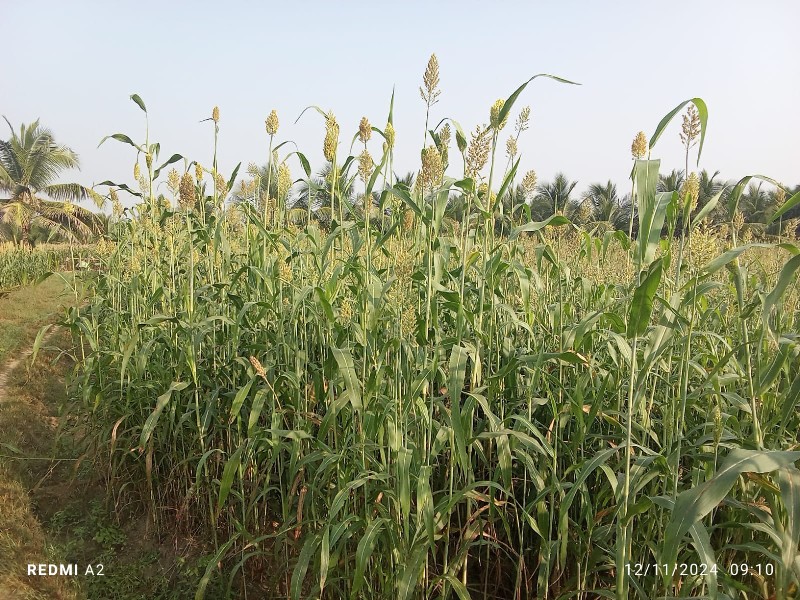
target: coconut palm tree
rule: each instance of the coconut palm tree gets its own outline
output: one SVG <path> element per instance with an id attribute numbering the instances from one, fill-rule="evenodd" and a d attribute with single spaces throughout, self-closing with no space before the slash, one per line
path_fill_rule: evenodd
<path id="1" fill-rule="evenodd" d="M 762 183 L 756 184 L 750 183 L 740 199 L 740 207 L 745 216 L 746 222 L 763 223 L 767 221 L 774 211 L 774 198 L 762 189 Z"/>
<path id="2" fill-rule="evenodd" d="M 659 181 L 657 184 L 657 192 L 671 192 L 680 190 L 685 178 L 684 170 L 673 170 L 667 175 L 659 174 Z"/>
<path id="3" fill-rule="evenodd" d="M 76 183 L 55 183 L 63 170 L 80 167 L 77 154 L 68 147 L 57 144 L 51 131 L 41 126 L 38 120 L 28 125 L 21 125 L 19 132 L 15 132 L 9 121 L 4 117 L 11 130 L 11 137 L 8 141 L 0 140 L 0 194 L 8 197 L 0 197 L 0 220 L 18 229 L 20 242 L 30 246 L 32 226 L 37 226 L 47 230 L 60 233 L 71 239 L 84 238 L 101 230 L 101 223 L 93 213 L 73 203 L 81 200 L 92 199 L 101 208 L 105 199 L 91 189 Z"/>
<path id="4" fill-rule="evenodd" d="M 327 225 L 338 211 L 343 199 L 345 206 L 354 204 L 354 178 L 339 170 L 338 176 L 334 182 L 332 163 L 328 162 L 310 182 L 303 182 L 300 186 L 297 196 L 289 204 L 292 209 L 304 209 L 309 211 L 319 219 L 323 224 Z"/>
<path id="5" fill-rule="evenodd" d="M 605 184 L 595 183 L 590 185 L 583 195 L 583 201 L 588 203 L 591 210 L 591 220 L 595 222 L 604 222 L 616 227 L 621 226 L 621 201 L 617 193 L 617 187 L 610 180 Z"/>
<path id="6" fill-rule="evenodd" d="M 569 180 L 562 172 L 558 172 L 551 183 L 543 183 L 537 187 L 537 194 L 534 199 L 531 206 L 532 219 L 539 221 L 543 220 L 558 212 L 568 212 L 572 202 L 571 195 L 578 182 Z"/>

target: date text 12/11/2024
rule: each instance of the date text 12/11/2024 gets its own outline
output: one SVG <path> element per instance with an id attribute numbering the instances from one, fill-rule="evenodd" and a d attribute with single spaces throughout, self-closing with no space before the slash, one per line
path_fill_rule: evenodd
<path id="1" fill-rule="evenodd" d="M 81 567 L 76 563 L 70 563 L 66 564 L 27 564 L 27 575 L 32 576 L 104 576 L 104 566 L 101 564 L 90 564 L 85 566 L 85 568 Z"/>
<path id="2" fill-rule="evenodd" d="M 658 575 L 667 575 L 682 577 L 687 576 L 702 576 L 710 573 L 715 574 L 724 573 L 732 577 L 752 575 L 770 576 L 774 575 L 775 569 L 774 564 L 770 563 L 760 564 L 734 563 L 722 568 L 716 564 L 696 563 L 682 563 L 673 565 L 653 563 L 634 563 L 625 565 L 626 574 L 637 577 L 645 577 L 651 574 Z"/>

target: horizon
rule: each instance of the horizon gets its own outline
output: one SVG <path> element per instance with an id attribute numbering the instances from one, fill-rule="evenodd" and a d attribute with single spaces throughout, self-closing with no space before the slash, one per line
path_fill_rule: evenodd
<path id="1" fill-rule="evenodd" d="M 138 142 L 144 138 L 144 116 L 129 97 L 135 93 L 148 105 L 151 141 L 161 141 L 160 163 L 176 152 L 209 167 L 213 148 L 213 127 L 203 122 L 216 104 L 221 109 L 219 167 L 226 179 L 240 161 L 239 182 L 250 162 L 265 164 L 268 150 L 263 121 L 274 107 L 281 121 L 275 143 L 292 139 L 308 157 L 315 174 L 322 166 L 323 119 L 311 110 L 295 123 L 304 108 L 312 104 L 334 112 L 341 126 L 339 152 L 343 157 L 363 115 L 382 130 L 395 89 L 394 120 L 397 136 L 395 172 L 418 171 L 426 110 L 418 91 L 430 53 L 438 55 L 442 94 L 431 110 L 429 129 L 448 116 L 459 122 L 467 135 L 487 119 L 494 100 L 504 99 L 534 73 L 550 73 L 582 84 L 576 87 L 544 79 L 536 80 L 521 94 L 499 139 L 498 157 L 505 166 L 505 141 L 522 106 L 532 106 L 531 127 L 519 138 L 520 174 L 534 168 L 541 184 L 562 171 L 582 192 L 592 183 L 614 182 L 622 199 L 631 166 L 630 142 L 640 129 L 650 138 L 660 119 L 683 100 L 700 96 L 709 108 L 708 131 L 699 167 L 692 149 L 689 171 L 705 169 L 728 181 L 759 172 L 792 187 L 800 183 L 800 173 L 790 146 L 791 132 L 800 131 L 800 117 L 793 108 L 800 102 L 800 83 L 790 74 L 800 72 L 800 60 L 790 47 L 790 24 L 800 19 L 800 7 L 789 2 L 771 2 L 753 11 L 744 3 L 678 4 L 668 13 L 629 2 L 613 10 L 591 5 L 576 11 L 554 6 L 507 5 L 500 8 L 461 2 L 451 16 L 448 2 L 431 6 L 412 1 L 401 14 L 359 2 L 341 6 L 312 4 L 318 18 L 302 21 L 303 6 L 281 7 L 280 21 L 298 26 L 272 27 L 268 7 L 247 7 L 248 19 L 203 2 L 188 11 L 147 2 L 137 4 L 138 12 L 122 15 L 126 7 L 89 3 L 69 7 L 49 3 L 8 5 L 6 23 L 39 22 L 38 36 L 56 39 L 62 29 L 73 32 L 71 51 L 55 55 L 48 46 L 28 43 L 23 26 L 8 32 L 11 47 L 26 47 L 26 62 L 11 63 L 7 80 L 16 83 L 0 107 L 15 129 L 37 119 L 80 156 L 82 170 L 66 172 L 61 179 L 93 186 L 104 180 L 132 185 L 135 150 L 112 140 L 97 147 L 103 136 L 123 132 Z M 662 173 L 685 168 L 679 137 L 680 119 L 674 118 L 651 155 L 662 160 Z M 646 51 L 646 39 L 680 39 L 679 30 L 693 25 L 693 43 Z M 47 89 L 72 89 L 59 99 L 40 92 L 42 71 L 49 79 Z M 393 18 L 396 32 L 387 45 L 375 36 Z M 521 39 L 535 22 L 554 23 L 527 40 Z M 502 10 L 515 17 L 492 28 L 492 13 Z M 415 44 L 431 24 L 449 26 Z M 149 31 L 147 46 L 138 49 L 135 33 Z M 380 141 L 373 136 L 371 153 L 380 157 Z M 290 162 L 294 180 L 302 173 L 296 160 Z M 451 160 L 450 175 L 459 176 L 458 160 Z M 473 27 L 490 22 L 489 30 L 474 34 Z M 752 27 L 756 15 L 770 27 Z M 270 61 L 277 47 L 290 50 Z M 134 199 L 123 194 L 123 203 L 129 207 Z M 675 31 L 675 36 L 659 36 L 658 31 Z M 661 23 L 655 34 L 648 24 Z"/>

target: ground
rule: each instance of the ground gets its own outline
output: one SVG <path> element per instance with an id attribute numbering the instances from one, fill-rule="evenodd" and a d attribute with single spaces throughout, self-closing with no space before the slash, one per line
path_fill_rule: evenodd
<path id="1" fill-rule="evenodd" d="M 70 277 L 52 276 L 42 284 L 16 290 L 0 300 L 0 600 L 93 598 L 113 600 L 192 598 L 204 565 L 190 539 L 155 540 L 149 535 L 146 515 L 134 506 L 114 506 L 91 450 L 81 444 L 80 425 L 69 419 L 65 378 L 71 366 L 68 353 L 62 351 L 70 347 L 69 333 L 53 325 L 41 338 L 41 348 L 32 367 L 30 354 L 38 334 L 45 326 L 57 322 L 66 307 L 77 302 Z M 27 564 L 79 564 L 79 577 L 27 576 Z M 86 566 L 103 564 L 104 576 L 85 576 Z"/>

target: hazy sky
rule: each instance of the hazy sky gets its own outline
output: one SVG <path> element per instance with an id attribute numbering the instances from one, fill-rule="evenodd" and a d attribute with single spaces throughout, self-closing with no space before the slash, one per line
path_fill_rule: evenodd
<path id="1" fill-rule="evenodd" d="M 213 127 L 201 122 L 216 104 L 221 108 L 220 166 L 228 174 L 237 162 L 265 162 L 268 148 L 263 119 L 276 108 L 281 122 L 278 138 L 294 140 L 317 168 L 322 164 L 323 119 L 311 110 L 295 125 L 302 108 L 314 104 L 334 111 L 342 128 L 340 154 L 345 155 L 363 114 L 379 127 L 385 124 L 391 93 L 395 86 L 396 171 L 418 169 L 425 110 L 418 90 L 429 55 L 436 52 L 441 68 L 441 98 L 432 111 L 432 123 L 452 116 L 468 131 L 488 121 L 489 107 L 536 72 L 552 73 L 581 83 L 580 88 L 538 79 L 521 95 L 509 124 L 524 105 L 532 106 L 532 126 L 521 138 L 521 172 L 534 167 L 543 181 L 561 170 L 579 182 L 578 190 L 595 181 L 615 180 L 623 194 L 628 188 L 631 139 L 642 128 L 649 137 L 662 117 L 684 99 L 701 96 L 709 106 L 708 136 L 700 165 L 729 179 L 760 172 L 792 185 L 800 183 L 800 54 L 795 43 L 800 4 L 797 0 L 755 2 L 433 2 L 227 2 L 73 2 L 0 0 L 0 20 L 7 55 L 0 78 L 0 112 L 15 126 L 39 118 L 80 155 L 82 170 L 67 177 L 89 185 L 108 179 L 131 184 L 135 151 L 112 140 L 97 148 L 102 136 L 121 131 L 140 141 L 144 136 L 144 118 L 128 95 L 138 93 L 149 106 L 151 141 L 161 141 L 163 161 L 175 151 L 207 165 L 211 162 Z M 683 166 L 677 118 L 653 151 L 665 171 Z M 373 155 L 380 155 L 380 141 L 373 138 Z"/>

